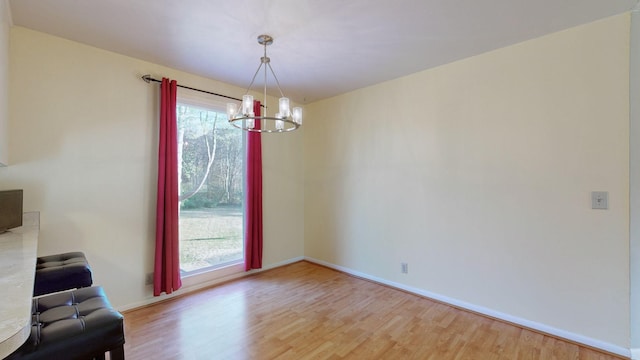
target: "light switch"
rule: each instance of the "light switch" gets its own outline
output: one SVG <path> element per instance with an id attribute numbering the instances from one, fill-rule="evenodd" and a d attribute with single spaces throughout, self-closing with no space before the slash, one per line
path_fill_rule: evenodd
<path id="1" fill-rule="evenodd" d="M 600 191 L 594 191 L 591 193 L 592 205 L 592 209 L 608 209 L 608 192 Z"/>

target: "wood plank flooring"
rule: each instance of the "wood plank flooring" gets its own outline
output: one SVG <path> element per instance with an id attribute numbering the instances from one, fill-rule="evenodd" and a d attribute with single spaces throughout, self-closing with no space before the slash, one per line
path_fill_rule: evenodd
<path id="1" fill-rule="evenodd" d="M 436 360 L 459 359 L 555 359 L 612 360 L 621 358 L 462 310 L 418 296 L 360 279 L 311 263 L 302 261 L 143 308 L 125 312 L 125 355 L 128 360 L 147 359 L 279 359 L 431 359 Z"/>

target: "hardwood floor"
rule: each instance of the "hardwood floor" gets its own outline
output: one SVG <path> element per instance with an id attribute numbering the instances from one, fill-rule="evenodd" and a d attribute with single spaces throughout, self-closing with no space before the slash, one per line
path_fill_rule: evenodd
<path id="1" fill-rule="evenodd" d="M 147 359 L 404 359 L 590 359 L 609 360 L 621 358 L 455 308 L 414 295 L 350 276 L 318 265 L 303 261 L 143 308 L 125 312 L 125 355 L 128 360 Z"/>

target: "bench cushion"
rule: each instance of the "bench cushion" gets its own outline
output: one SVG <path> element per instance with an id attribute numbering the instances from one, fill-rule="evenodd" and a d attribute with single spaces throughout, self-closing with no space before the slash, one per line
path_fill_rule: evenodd
<path id="1" fill-rule="evenodd" d="M 101 287 L 89 287 L 72 291 L 48 295 L 33 300 L 32 317 L 32 329 L 30 337 L 22 346 L 7 358 L 12 360 L 21 359 L 25 360 L 46 359 L 88 359 L 101 356 L 106 352 L 116 348 L 121 348 L 125 341 L 122 315 L 111 306 Z"/>
<path id="2" fill-rule="evenodd" d="M 36 272 L 34 284 L 34 296 L 38 296 L 55 292 L 91 286 L 92 284 L 92 272 L 86 258 L 82 252 L 70 252 L 61 254 L 39 257 L 36 264 Z"/>

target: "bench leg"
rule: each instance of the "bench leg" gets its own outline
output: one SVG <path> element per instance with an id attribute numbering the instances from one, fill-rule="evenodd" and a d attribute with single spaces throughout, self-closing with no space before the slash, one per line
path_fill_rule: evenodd
<path id="1" fill-rule="evenodd" d="M 124 346 L 122 345 L 117 348 L 110 350 L 110 360 L 125 360 L 124 351 Z"/>

